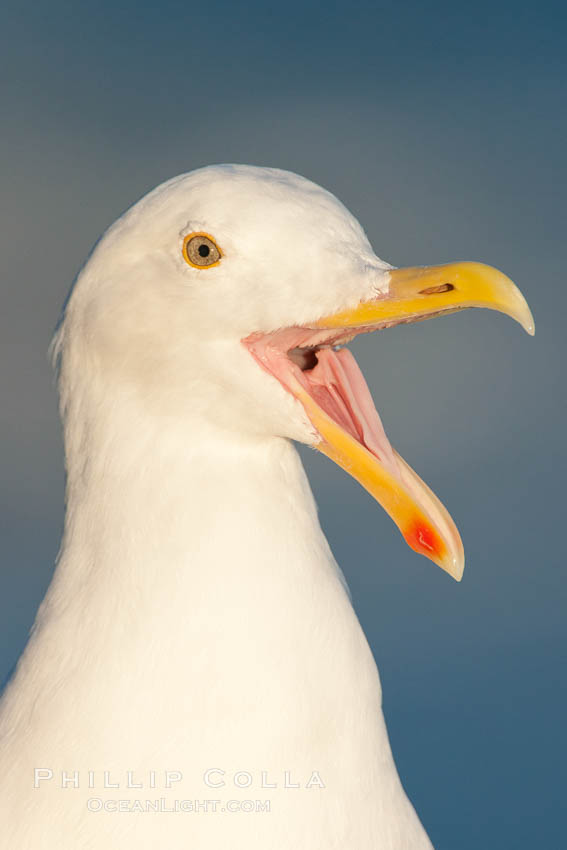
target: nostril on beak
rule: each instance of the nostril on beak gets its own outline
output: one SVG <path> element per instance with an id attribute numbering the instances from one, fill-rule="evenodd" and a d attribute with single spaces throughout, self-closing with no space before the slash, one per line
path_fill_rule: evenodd
<path id="1" fill-rule="evenodd" d="M 450 283 L 445 283 L 438 285 L 429 287 L 420 291 L 419 294 L 428 295 L 437 294 L 451 291 L 455 289 L 454 285 Z"/>

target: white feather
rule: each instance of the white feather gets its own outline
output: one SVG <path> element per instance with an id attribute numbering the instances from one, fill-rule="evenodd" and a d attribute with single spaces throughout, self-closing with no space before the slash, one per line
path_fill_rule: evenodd
<path id="1" fill-rule="evenodd" d="M 379 674 L 318 521 L 308 482 L 290 438 L 312 444 L 316 436 L 299 403 L 257 365 L 239 342 L 244 335 L 307 322 L 357 302 L 383 288 L 388 266 L 375 256 L 360 226 L 333 196 L 304 179 L 279 170 L 220 165 L 179 177 L 156 189 L 127 212 L 101 239 L 73 288 L 56 339 L 67 468 L 67 510 L 60 558 L 29 642 L 3 700 L 0 713 L 1 847 L 12 850 L 78 848 L 157 848 L 308 850 L 424 850 L 431 846 L 399 782 L 383 723 Z M 270 800 L 271 812 L 89 812 L 92 799 Z M 213 234 L 223 252 L 222 264 L 209 270 L 191 269 L 180 256 L 183 236 L 195 229 Z M 210 788 L 202 777 L 213 767 L 225 771 L 226 787 Z M 254 777 L 250 787 L 237 789 L 231 777 L 240 769 Z M 171 790 L 163 788 L 167 770 L 184 774 Z M 34 768 L 53 772 L 34 788 Z M 314 771 L 325 786 L 305 787 Z M 104 789 L 103 771 L 121 788 Z M 303 787 L 285 789 L 285 774 Z M 133 780 L 144 788 L 127 789 L 127 771 Z M 279 787 L 264 789 L 262 779 Z"/>

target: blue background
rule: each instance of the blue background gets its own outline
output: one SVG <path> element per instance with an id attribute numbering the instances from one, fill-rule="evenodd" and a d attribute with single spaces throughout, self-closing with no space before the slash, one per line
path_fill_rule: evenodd
<path id="1" fill-rule="evenodd" d="M 1 400 L 0 675 L 10 669 L 20 651 L 52 571 L 63 517 L 63 459 L 55 396 L 46 350 L 65 293 L 95 239 L 128 205 L 163 179 L 205 164 L 230 161 L 282 167 L 301 173 L 336 193 L 362 222 L 379 256 L 399 266 L 474 258 L 501 267 L 519 284 L 534 311 L 538 335 L 530 340 L 516 324 L 496 314 L 473 311 L 364 338 L 353 345 L 392 442 L 449 506 L 464 539 L 468 563 L 461 586 L 409 550 L 380 508 L 348 477 L 319 454 L 302 450 L 332 547 L 350 583 L 354 601 L 381 671 L 389 732 L 402 779 L 438 850 L 558 847 L 564 842 L 565 748 L 565 335 L 566 16 L 564 3 L 446 2 L 231 3 L 55 2 L 2 4 L 2 158 L 0 362 Z"/>

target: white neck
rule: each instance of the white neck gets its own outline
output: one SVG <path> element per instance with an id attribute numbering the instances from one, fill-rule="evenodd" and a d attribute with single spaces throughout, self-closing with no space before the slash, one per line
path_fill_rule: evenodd
<path id="1" fill-rule="evenodd" d="M 277 801 L 277 813 L 268 821 L 238 821 L 245 847 L 258 848 L 279 834 L 278 847 L 322 847 L 361 828 L 352 847 L 374 847 L 377 835 L 385 847 L 394 848 L 401 816 L 416 841 L 410 846 L 429 846 L 400 786 L 391 755 L 380 708 L 381 692 L 375 665 L 320 527 L 304 471 L 292 444 L 281 438 L 240 440 L 196 425 L 187 431 L 169 422 L 136 434 L 133 416 L 109 417 L 113 427 L 72 427 L 73 410 L 67 410 L 68 506 L 61 557 L 28 646 L 2 707 L 0 737 L 4 732 L 6 763 L 20 765 L 7 804 L 19 805 L 35 766 L 81 772 L 110 770 L 122 781 L 130 769 L 145 774 L 179 768 L 184 777 L 183 797 L 219 796 L 203 785 L 203 774 L 209 768 L 251 772 L 256 786 L 244 796 Z M 51 822 L 56 811 L 62 836 L 69 835 L 68 809 L 60 809 L 56 786 L 36 798 Z M 315 770 L 327 786 L 314 810 L 314 798 L 304 786 Z M 164 841 L 164 823 L 184 836 L 184 820 L 151 821 L 156 840 Z M 150 820 L 142 818 L 123 846 L 134 847 L 147 833 Z M 284 788 L 286 772 L 304 788 L 301 796 Z M 223 847 L 233 833 L 230 822 L 221 823 Z M 260 789 L 264 771 L 278 789 Z M 371 828 L 351 813 L 370 812 Z M 17 741 L 25 737 L 28 756 L 23 760 Z M 139 797 L 147 792 L 120 790 L 120 796 Z M 87 811 L 76 796 L 78 813 Z"/>
<path id="2" fill-rule="evenodd" d="M 316 509 L 302 465 L 292 444 L 286 439 L 244 439 L 193 423 L 184 427 L 172 421 L 143 420 L 129 403 L 118 414 L 115 404 L 107 421 L 99 415 L 94 426 L 74 421 L 74 409 L 67 410 L 66 433 L 68 475 L 66 524 L 59 563 L 36 622 L 34 643 L 41 645 L 46 690 L 52 689 L 54 669 L 66 680 L 75 667 L 88 676 L 88 661 L 99 671 L 110 656 L 117 670 L 133 677 L 138 663 L 159 678 L 167 674 L 165 659 L 186 655 L 188 676 L 196 648 L 203 659 L 223 656 L 226 666 L 234 669 L 229 657 L 266 640 L 267 632 L 284 647 L 298 620 L 309 612 L 320 584 L 332 586 L 338 604 L 350 611 L 350 605 L 341 584 L 340 575 L 318 523 Z M 253 662 L 240 672 L 257 676 Z M 113 689 L 106 672 L 104 679 L 109 695 Z M 136 420 L 144 422 L 144 429 L 135 429 Z"/>
<path id="3" fill-rule="evenodd" d="M 157 601 L 168 608 L 183 600 L 185 628 L 189 617 L 198 617 L 205 593 L 219 596 L 230 585 L 230 609 L 244 603 L 247 617 L 253 613 L 249 590 L 260 582 L 264 592 L 277 598 L 274 586 L 292 582 L 294 573 L 308 572 L 314 562 L 332 562 L 317 520 L 316 511 L 306 477 L 293 445 L 284 439 L 242 441 L 225 434 L 201 434 L 199 439 L 180 431 L 173 440 L 149 437 L 140 444 L 132 435 L 126 445 L 116 447 L 116 458 L 99 456 L 86 471 L 69 470 L 69 499 L 63 548 L 52 595 L 62 602 L 77 601 L 77 593 L 83 596 L 82 604 L 92 611 L 98 596 L 105 619 L 145 618 L 154 610 L 157 617 L 164 613 Z M 168 628 L 173 626 L 168 615 L 162 624 Z M 268 600 L 257 600 L 261 608 Z"/>

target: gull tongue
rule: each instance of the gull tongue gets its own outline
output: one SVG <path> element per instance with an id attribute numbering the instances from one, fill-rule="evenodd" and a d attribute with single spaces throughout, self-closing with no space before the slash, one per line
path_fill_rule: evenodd
<path id="1" fill-rule="evenodd" d="M 372 494 L 394 521 L 411 548 L 432 560 L 458 580 L 462 577 L 464 562 L 462 542 L 454 522 L 438 498 L 390 445 L 364 379 L 352 354 L 346 349 L 335 351 L 324 349 L 317 352 L 318 364 L 311 370 L 288 373 L 289 388 L 301 402 L 322 439 L 317 448 L 341 466 Z"/>
<path id="2" fill-rule="evenodd" d="M 316 349 L 317 365 L 303 370 L 286 353 L 290 348 L 283 349 L 274 342 L 276 336 L 285 334 L 292 349 L 300 342 L 314 341 L 289 330 L 268 335 L 253 335 L 244 341 L 257 362 L 281 383 L 302 405 L 320 440 L 313 445 L 353 476 L 377 501 L 395 522 L 408 544 L 416 551 L 430 559 L 460 581 L 464 564 L 463 548 L 458 531 L 444 506 L 419 477 L 391 447 L 363 376 L 350 350 Z"/>
<path id="3" fill-rule="evenodd" d="M 318 386 L 324 387 L 331 397 L 336 407 L 332 412 L 333 418 L 339 419 L 340 423 L 389 469 L 396 476 L 400 477 L 400 470 L 396 455 L 391 446 L 363 375 L 350 349 L 345 348 L 338 351 L 323 349 L 317 352 L 318 366 L 308 374 L 311 387 Z M 324 410 L 328 406 L 320 393 L 315 393 Z"/>

